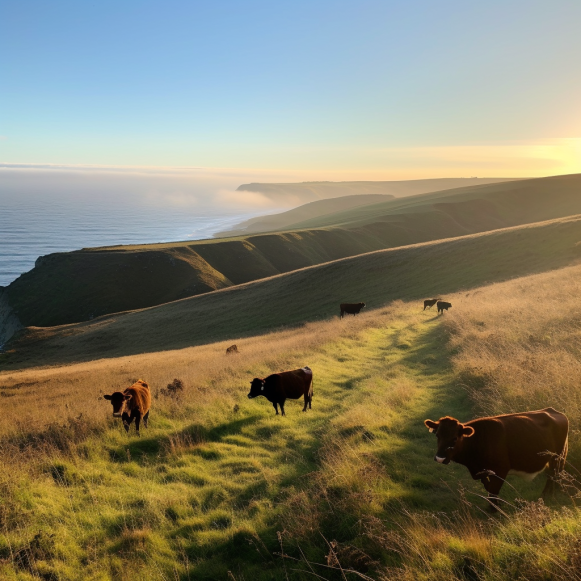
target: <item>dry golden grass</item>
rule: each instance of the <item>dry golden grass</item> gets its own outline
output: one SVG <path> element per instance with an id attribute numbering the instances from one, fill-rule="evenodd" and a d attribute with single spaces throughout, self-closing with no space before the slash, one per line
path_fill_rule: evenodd
<path id="1" fill-rule="evenodd" d="M 337 318 L 330 321 L 307 324 L 297 328 L 246 339 L 237 340 L 239 354 L 225 355 L 231 341 L 177 350 L 100 360 L 58 367 L 35 368 L 16 372 L 0 371 L 0 395 L 3 402 L 3 420 L 0 424 L 0 437 L 19 434 L 39 432 L 55 423 L 64 424 L 75 421 L 82 413 L 82 420 L 89 422 L 102 422 L 104 415 L 110 415 L 110 405 L 101 398 L 103 394 L 124 389 L 141 377 L 150 384 L 154 401 L 152 408 L 152 419 L 158 409 L 176 408 L 175 413 L 186 407 L 201 417 L 220 398 L 224 406 L 233 407 L 241 393 L 246 394 L 253 374 L 268 374 L 270 369 L 285 369 L 294 363 L 297 351 L 304 353 L 304 366 L 309 364 L 309 352 L 340 336 L 351 337 L 366 328 L 377 324 L 377 318 L 395 311 L 402 303 L 396 302 L 390 307 L 377 311 L 364 313 L 341 321 Z M 159 394 L 176 377 L 184 382 L 186 388 L 178 402 Z"/>
<path id="2" fill-rule="evenodd" d="M 572 430 L 579 431 L 581 419 L 581 268 L 577 266 L 488 286 L 454 299 L 454 306 L 446 320 L 451 336 L 451 347 L 459 352 L 452 359 L 459 379 L 469 390 L 479 412 L 485 414 L 508 413 L 551 406 L 568 414 Z"/>

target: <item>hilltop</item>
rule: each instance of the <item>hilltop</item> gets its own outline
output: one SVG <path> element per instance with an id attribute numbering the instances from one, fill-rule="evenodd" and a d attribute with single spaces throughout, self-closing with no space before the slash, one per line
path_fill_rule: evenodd
<path id="1" fill-rule="evenodd" d="M 236 236 L 242 236 L 254 233 L 282 230 L 288 230 L 294 224 L 302 221 L 320 217 L 326 217 L 331 214 L 341 211 L 350 210 L 359 206 L 375 204 L 394 199 L 393 195 L 377 194 L 360 194 L 314 201 L 284 212 L 256 217 L 241 223 L 229 230 L 216 233 L 213 238 Z"/>
<path id="2" fill-rule="evenodd" d="M 427 194 L 352 208 L 347 211 L 319 216 L 314 222 L 304 221 L 287 231 L 213 240 L 86 249 L 41 257 L 33 270 L 23 275 L 6 288 L 5 296 L 23 326 L 52 326 L 90 320 L 106 314 L 149 307 L 234 286 L 318 264 L 373 251 L 464 235 L 581 213 L 581 175 L 572 175 L 495 184 Z"/>
<path id="3" fill-rule="evenodd" d="M 482 185 L 492 183 L 508 182 L 527 178 L 447 178 L 391 181 L 367 181 L 333 182 L 326 181 L 293 183 L 253 183 L 240 185 L 236 191 L 247 191 L 259 193 L 277 203 L 287 203 L 302 204 L 318 200 L 356 195 L 366 195 L 377 194 L 401 197 L 462 187 Z"/>
<path id="4" fill-rule="evenodd" d="M 298 325 L 335 316 L 340 302 L 366 301 L 368 308 L 376 308 L 396 299 L 415 300 L 471 288 L 483 284 L 559 267 L 578 261 L 581 256 L 581 215 L 572 217 L 451 239 L 368 253 L 319 265 L 146 309 L 104 316 L 88 322 L 49 328 L 29 328 L 19 333 L 9 345 L 9 352 L 0 359 L 2 368 L 81 361 L 179 348 L 253 335 L 286 326 Z"/>

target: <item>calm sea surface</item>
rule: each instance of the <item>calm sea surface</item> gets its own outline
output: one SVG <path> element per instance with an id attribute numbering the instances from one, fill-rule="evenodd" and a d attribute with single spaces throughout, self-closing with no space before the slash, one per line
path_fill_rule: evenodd
<path id="1" fill-rule="evenodd" d="M 162 242 L 211 238 L 212 234 L 253 216 L 264 213 L 258 210 L 248 213 L 218 208 L 162 207 L 143 204 L 135 197 L 119 198 L 113 204 L 110 198 L 105 200 L 91 200 L 86 197 L 76 199 L 40 196 L 14 196 L 0 192 L 0 286 L 6 286 L 21 274 L 32 269 L 38 256 L 88 247 L 122 244 Z"/>

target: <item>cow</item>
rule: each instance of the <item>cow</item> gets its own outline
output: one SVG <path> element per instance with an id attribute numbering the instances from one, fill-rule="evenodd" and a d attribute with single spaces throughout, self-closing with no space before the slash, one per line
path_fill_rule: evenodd
<path id="1" fill-rule="evenodd" d="M 264 379 L 260 378 L 254 378 L 251 382 L 251 388 L 247 398 L 253 399 L 259 396 L 263 396 L 272 403 L 277 415 L 279 414 L 278 409 L 278 405 L 280 405 L 282 416 L 285 416 L 284 404 L 287 399 L 298 399 L 304 395 L 304 403 L 303 412 L 307 412 L 307 405 L 310 410 L 313 394 L 313 371 L 307 366 L 299 369 L 272 374 Z"/>
<path id="2" fill-rule="evenodd" d="M 110 395 L 103 395 L 104 399 L 110 400 L 113 407 L 113 416 L 122 418 L 123 424 L 126 432 L 129 432 L 129 428 L 134 419 L 137 434 L 140 435 L 139 428 L 142 417 L 146 429 L 148 426 L 148 421 L 151 402 L 151 396 L 148 384 L 144 381 L 140 379 L 131 386 L 122 392 L 118 391 Z"/>
<path id="3" fill-rule="evenodd" d="M 452 305 L 452 304 L 448 302 L 442 301 L 438 301 L 437 304 L 437 310 L 438 314 L 443 314 L 445 309 L 446 311 L 453 306 Z"/>
<path id="4" fill-rule="evenodd" d="M 423 423 L 437 438 L 437 452 L 433 460 L 442 464 L 448 464 L 452 461 L 466 466 L 474 480 L 480 480 L 488 493 L 489 507 L 492 512 L 497 511 L 498 495 L 507 475 L 512 474 L 531 480 L 548 466 L 548 478 L 542 494 L 544 496 L 553 490 L 554 480 L 564 468 L 568 447 L 568 419 L 565 415 L 550 407 L 542 410 L 502 415 L 475 419 L 463 424 L 453 417 L 446 416 L 435 422 L 428 419 Z"/>
<path id="5" fill-rule="evenodd" d="M 359 303 L 346 303 L 340 304 L 340 318 L 344 318 L 343 317 L 345 313 L 349 314 L 353 314 L 354 316 L 360 312 L 360 310 L 367 305 L 363 302 Z"/>
<path id="6" fill-rule="evenodd" d="M 435 298 L 437 299 L 430 299 L 424 300 L 424 309 L 422 310 L 426 310 L 426 308 L 430 308 L 434 306 L 437 302 L 441 300 L 440 298 Z"/>
<path id="7" fill-rule="evenodd" d="M 226 349 L 226 353 L 227 355 L 232 354 L 239 353 L 238 350 L 237 345 L 235 344 L 233 345 L 232 345 Z"/>

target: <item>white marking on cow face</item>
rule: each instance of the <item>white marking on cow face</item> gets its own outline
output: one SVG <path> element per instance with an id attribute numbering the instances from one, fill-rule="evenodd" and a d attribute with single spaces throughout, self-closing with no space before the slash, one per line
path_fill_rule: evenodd
<path id="1" fill-rule="evenodd" d="M 435 458 L 435 460 L 439 463 L 443 463 L 447 460 L 446 459 L 445 457 L 440 457 L 436 455 Z"/>
<path id="2" fill-rule="evenodd" d="M 514 475 L 519 477 L 522 478 L 527 481 L 531 481 L 539 474 L 545 469 L 543 468 L 544 469 L 536 472 L 528 473 L 530 472 L 528 472 L 516 470 L 511 470 L 507 473 L 510 475 Z"/>
<path id="3" fill-rule="evenodd" d="M 264 391 L 264 382 L 261 386 L 261 391 Z"/>

